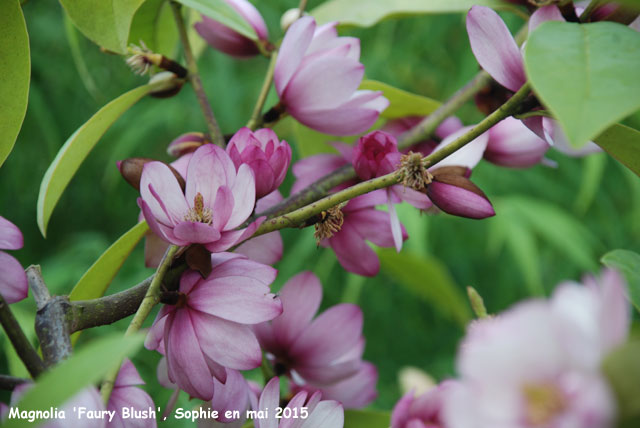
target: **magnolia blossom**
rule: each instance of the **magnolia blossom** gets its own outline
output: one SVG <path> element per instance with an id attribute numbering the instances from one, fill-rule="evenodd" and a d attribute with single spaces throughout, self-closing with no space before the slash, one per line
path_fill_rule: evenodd
<path id="1" fill-rule="evenodd" d="M 392 412 L 391 421 L 391 428 L 448 428 L 444 422 L 442 412 L 444 403 L 445 393 L 455 381 L 446 381 L 416 397 L 413 390 L 408 392 L 396 403 Z"/>
<path id="2" fill-rule="evenodd" d="M 218 417 L 214 419 L 205 418 L 198 420 L 198 428 L 240 428 L 244 426 L 246 419 L 246 412 L 250 405 L 250 394 L 255 395 L 249 384 L 244 378 L 241 373 L 235 370 L 227 369 L 227 381 L 223 383 L 214 377 L 214 391 L 212 401 L 205 404 L 204 407 L 210 410 L 217 411 Z M 240 418 L 227 417 L 225 412 L 229 412 L 232 417 L 234 411 L 240 412 Z"/>
<path id="3" fill-rule="evenodd" d="M 0 295 L 9 303 L 15 303 L 27 297 L 28 293 L 28 285 L 26 275 L 24 270 L 20 263 L 12 256 L 2 251 L 0 251 Z M 23 236 L 20 230 L 12 223 L 0 215 L 0 250 L 14 250 L 22 248 L 23 244 Z"/>
<path id="4" fill-rule="evenodd" d="M 333 135 L 351 135 L 363 132 L 370 128 L 389 103 L 380 91 L 357 90 L 364 75 L 364 66 L 359 62 L 360 50 L 359 40 L 351 37 L 337 37 L 336 21 L 316 28 L 315 18 L 305 16 L 293 23 L 286 33 L 279 52 L 274 73 L 274 83 L 282 105 L 296 120 L 313 129 Z"/>
<path id="5" fill-rule="evenodd" d="M 262 198 L 278 188 L 284 179 L 291 160 L 291 149 L 287 141 L 280 141 L 273 130 L 266 128 L 253 132 L 248 127 L 242 127 L 233 137 L 226 148 L 227 152 L 238 170 L 243 163 L 249 165 L 254 172 L 257 198 Z"/>
<path id="6" fill-rule="evenodd" d="M 447 428 L 513 428 L 546 427 L 604 428 L 612 427 L 615 416 L 615 400 L 600 367 L 603 357 L 612 349 L 626 340 L 630 322 L 630 309 L 625 297 L 625 286 L 619 274 L 613 271 L 604 271 L 600 279 L 586 278 L 583 285 L 571 283 L 560 284 L 549 301 L 534 300 L 518 304 L 508 311 L 495 317 L 477 321 L 471 325 L 461 346 L 457 361 L 460 382 L 453 385 L 445 396 L 444 416 Z"/>
<path id="7" fill-rule="evenodd" d="M 169 379 L 192 396 L 207 400 L 212 399 L 214 384 L 212 376 L 222 382 L 226 382 L 227 374 L 225 369 L 246 370 L 259 367 L 262 357 L 259 344 L 250 326 L 273 319 L 282 312 L 281 300 L 269 292 L 269 286 L 275 278 L 275 269 L 250 260 L 240 254 L 224 253 L 215 253 L 211 255 L 213 271 L 205 280 L 196 271 L 187 271 L 182 275 L 175 305 L 165 305 L 160 311 L 150 331 L 145 344 L 146 348 L 157 350 L 166 356 Z"/>
<path id="8" fill-rule="evenodd" d="M 113 420 L 107 425 L 110 427 L 135 428 L 152 428 L 157 426 L 155 419 L 150 418 L 146 419 L 142 418 L 123 417 L 123 408 L 133 408 L 134 411 L 147 411 L 155 408 L 153 401 L 149 395 L 137 385 L 143 385 L 144 383 L 133 364 L 130 360 L 125 359 L 122 365 L 115 381 L 113 390 L 108 403 L 107 410 L 116 412 Z"/>
<path id="9" fill-rule="evenodd" d="M 377 380 L 377 371 L 373 365 L 363 362 L 364 339 L 362 335 L 363 314 L 359 307 L 352 304 L 339 304 L 328 309 L 313 320 L 322 300 L 322 284 L 312 272 L 303 272 L 290 279 L 279 293 L 284 313 L 272 321 L 254 326 L 254 329 L 262 347 L 267 353 L 277 375 L 288 375 L 299 388 L 312 392 L 318 390 L 323 391 L 323 397 L 339 400 L 345 407 L 362 407 L 375 399 L 376 395 L 375 385 Z"/>
<path id="10" fill-rule="evenodd" d="M 502 166 L 519 168 L 532 166 L 540 163 L 544 155 L 550 147 L 547 141 L 540 138 L 518 120 L 509 117 L 494 125 L 489 131 L 489 140 L 484 154 L 484 158 L 491 162 Z"/>
<path id="11" fill-rule="evenodd" d="M 186 173 L 186 188 L 184 194 L 177 179 L 168 166 L 160 162 L 150 162 L 144 165 L 140 186 L 141 197 L 137 200 L 152 231 L 162 239 L 173 244 L 183 246 L 195 243 L 203 244 L 209 251 L 216 252 L 223 251 L 251 236 L 260 222 L 255 222 L 244 229 L 236 230 L 251 214 L 255 205 L 255 181 L 251 168 L 244 163 L 237 170 L 230 158 L 224 150 L 212 144 L 206 144 L 195 151 L 189 161 Z"/>
<path id="12" fill-rule="evenodd" d="M 342 428 L 344 424 L 344 412 L 343 407 L 339 402 L 331 400 L 321 400 L 321 393 L 317 392 L 311 395 L 304 391 L 299 392 L 291 398 L 282 414 L 282 419 L 277 419 L 275 409 L 280 406 L 279 378 L 275 377 L 267 383 L 258 400 L 252 397 L 253 408 L 268 417 L 257 418 L 253 421 L 256 428 Z"/>
<path id="13" fill-rule="evenodd" d="M 254 56 L 260 52 L 255 42 L 223 24 L 202 14 L 202 21 L 194 24 L 195 29 L 202 38 L 215 49 L 232 56 L 241 58 Z M 268 40 L 268 29 L 262 17 L 257 9 L 248 0 L 224 0 L 225 3 L 235 10 L 254 30 L 260 43 Z"/>
<path id="14" fill-rule="evenodd" d="M 388 121 L 381 129 L 397 138 L 406 132 L 411 130 L 425 119 L 425 117 L 417 116 L 409 116 Z M 438 140 L 442 140 L 451 134 L 457 131 L 463 127 L 461 120 L 454 116 L 450 116 L 443 121 L 436 129 L 434 135 Z M 409 151 L 418 152 L 425 156 L 431 154 L 434 148 L 438 146 L 439 142 L 434 139 L 429 139 L 421 141 L 414 145 L 409 149 L 404 150 L 403 152 Z"/>
<path id="15" fill-rule="evenodd" d="M 171 156 L 178 158 L 193 152 L 202 145 L 207 144 L 207 138 L 202 132 L 189 132 L 184 134 L 171 141 L 167 148 L 167 153 Z M 186 168 L 185 168 L 183 176 L 186 176 Z"/>

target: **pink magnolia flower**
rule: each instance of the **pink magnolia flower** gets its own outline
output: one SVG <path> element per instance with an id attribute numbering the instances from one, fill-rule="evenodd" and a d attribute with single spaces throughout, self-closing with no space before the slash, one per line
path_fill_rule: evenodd
<path id="1" fill-rule="evenodd" d="M 344 424 L 344 411 L 342 405 L 336 401 L 330 400 L 321 400 L 321 393 L 317 392 L 311 395 L 304 391 L 299 392 L 290 400 L 282 414 L 282 419 L 276 419 L 276 408 L 280 406 L 279 378 L 275 377 L 268 382 L 257 401 L 253 398 L 253 408 L 266 414 L 267 418 L 258 418 L 254 420 L 255 428 L 342 428 Z"/>
<path id="2" fill-rule="evenodd" d="M 391 419 L 391 428 L 448 428 L 443 420 L 442 413 L 445 394 L 447 390 L 455 381 L 446 381 L 434 387 L 418 396 L 415 396 L 414 391 L 410 391 L 401 398 L 396 404 L 393 409 Z"/>
<path id="3" fill-rule="evenodd" d="M 140 186 L 141 197 L 137 200 L 152 231 L 162 239 L 173 244 L 183 246 L 195 243 L 203 244 L 209 251 L 216 252 L 223 251 L 251 236 L 261 221 L 254 222 L 245 229 L 236 230 L 251 214 L 255 205 L 255 182 L 251 168 L 247 165 L 241 165 L 237 171 L 232 161 L 224 150 L 212 144 L 206 144 L 195 151 L 189 161 L 186 174 L 186 188 L 184 194 L 177 180 L 167 165 L 160 162 L 151 162 L 144 165 Z"/>
<path id="4" fill-rule="evenodd" d="M 244 242 L 233 251 L 236 253 L 242 254 L 250 259 L 266 265 L 272 265 L 279 261 L 282 257 L 283 251 L 283 242 L 279 231 L 275 231 L 252 238 Z M 256 201 L 256 212 L 260 213 L 272 207 L 283 200 L 283 196 L 277 190 Z"/>
<path id="5" fill-rule="evenodd" d="M 347 37 L 338 37 L 335 21 L 316 28 L 315 20 L 308 16 L 295 21 L 289 28 L 282 43 L 275 67 L 274 81 L 281 103 L 294 118 L 303 124 L 318 131 L 334 135 L 351 135 L 363 132 L 371 127 L 380 114 L 389 104 L 380 91 L 357 90 L 364 75 L 364 66 L 359 62 L 360 48 L 358 39 Z"/>
<path id="6" fill-rule="evenodd" d="M 275 278 L 275 269 L 250 260 L 239 254 L 227 253 L 213 253 L 212 258 L 212 273 L 204 280 L 197 271 L 187 271 L 182 275 L 175 305 L 165 305 L 160 311 L 149 332 L 145 345 L 149 349 L 157 350 L 166 356 L 169 379 L 192 396 L 207 400 L 212 399 L 214 384 L 212 376 L 222 382 L 226 382 L 226 369 L 245 370 L 259 367 L 262 357 L 259 344 L 250 326 L 273 319 L 282 312 L 281 300 L 269 292 L 269 286 Z"/>
<path id="7" fill-rule="evenodd" d="M 497 317 L 476 321 L 469 329 L 458 354 L 457 367 L 462 379 L 451 387 L 445 398 L 444 415 L 448 428 L 482 428 L 490 426 L 499 428 L 558 427 L 600 428 L 613 426 L 615 415 L 615 402 L 608 384 L 600 369 L 600 363 L 608 351 L 627 339 L 630 320 L 629 306 L 626 300 L 624 283 L 616 272 L 606 270 L 599 280 L 591 278 L 585 280 L 585 286 L 572 283 L 559 285 L 550 301 L 536 300 L 521 303 Z"/>
<path id="8" fill-rule="evenodd" d="M 489 130 L 489 139 L 487 147 L 484 153 L 484 158 L 492 163 L 503 166 L 519 168 L 532 166 L 541 162 L 544 155 L 550 147 L 547 141 L 540 138 L 518 120 L 511 117 L 509 117 L 495 125 Z"/>
<path id="9" fill-rule="evenodd" d="M 322 299 L 322 284 L 312 272 L 303 272 L 290 279 L 279 293 L 284 313 L 272 321 L 256 325 L 254 329 L 259 340 L 274 368 L 276 375 L 288 375 L 299 388 L 311 392 L 321 390 L 324 397 L 341 401 L 345 407 L 362 407 L 375 399 L 376 395 L 375 384 L 377 380 L 377 371 L 373 365 L 363 362 L 364 339 L 362 335 L 363 314 L 359 307 L 352 304 L 339 304 L 328 309 L 314 320 Z"/>
<path id="10" fill-rule="evenodd" d="M 12 256 L 2 251 L 0 251 L 0 294 L 9 304 L 17 302 L 27 297 L 28 293 L 28 285 L 26 275 L 24 270 L 20 263 Z M 23 247 L 23 236 L 20 230 L 12 223 L 0 215 L 0 250 L 17 250 Z"/>
<path id="11" fill-rule="evenodd" d="M 291 149 L 287 141 L 280 141 L 273 130 L 266 128 L 253 132 L 248 127 L 243 127 L 232 137 L 226 150 L 238 170 L 242 164 L 248 164 L 254 172 L 256 187 L 256 197 L 261 198 L 276 190 L 284 179 L 291 160 Z"/>
<path id="12" fill-rule="evenodd" d="M 256 55 L 260 52 L 255 42 L 223 24 L 215 20 L 203 15 L 202 21 L 194 24 L 194 26 L 199 35 L 210 45 L 214 48 L 229 55 L 242 58 Z M 257 9 L 248 0 L 224 0 L 226 4 L 235 10 L 242 18 L 248 22 L 255 31 L 259 41 L 264 42 L 268 40 L 268 29 L 262 17 Z"/>
<path id="13" fill-rule="evenodd" d="M 146 391 L 137 386 L 145 384 L 133 364 L 130 360 L 125 359 L 115 381 L 114 388 L 108 402 L 107 410 L 116 412 L 112 421 L 108 423 L 108 427 L 137 428 L 152 428 L 157 426 L 156 419 L 151 419 L 139 418 L 131 417 L 123 418 L 123 409 L 128 408 L 133 410 L 135 417 L 135 412 L 139 412 L 155 410 L 153 401 Z"/>

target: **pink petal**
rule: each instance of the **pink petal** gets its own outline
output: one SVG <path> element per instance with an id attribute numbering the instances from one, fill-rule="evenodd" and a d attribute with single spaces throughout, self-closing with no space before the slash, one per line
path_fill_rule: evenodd
<path id="1" fill-rule="evenodd" d="M 347 271 L 366 276 L 374 276 L 378 273 L 380 266 L 377 254 L 366 244 L 364 240 L 358 233 L 355 228 L 343 225 L 343 229 L 327 241 L 335 253 L 339 262 Z"/>
<path id="2" fill-rule="evenodd" d="M 357 197 L 350 200 L 343 210 L 345 212 L 351 212 L 356 211 L 361 209 L 370 208 L 387 203 L 387 197 L 386 193 L 384 189 L 380 189 Z"/>
<path id="3" fill-rule="evenodd" d="M 258 409 L 261 410 L 268 411 L 268 418 L 260 418 L 255 420 L 256 428 L 278 428 L 278 421 L 275 417 L 275 412 L 271 411 L 279 406 L 280 394 L 280 386 L 278 377 L 274 377 L 265 386 L 260 396 L 258 404 Z"/>
<path id="4" fill-rule="evenodd" d="M 167 319 L 167 315 L 175 310 L 175 308 L 170 306 L 163 306 L 160 310 L 147 334 L 144 345 L 146 349 L 152 350 L 156 350 L 163 355 L 165 354 L 164 343 L 165 327 Z"/>
<path id="5" fill-rule="evenodd" d="M 251 237 L 259 226 L 267 217 L 261 217 L 252 223 L 245 229 L 226 231 L 221 234 L 221 238 L 215 242 L 210 243 L 205 245 L 205 248 L 211 252 L 222 252 L 227 250 L 233 246 L 242 242 Z"/>
<path id="6" fill-rule="evenodd" d="M 202 21 L 194 24 L 194 27 L 198 34 L 212 47 L 226 54 L 240 58 L 245 58 L 257 55 L 259 51 L 256 45 L 253 41 L 222 24 L 203 15 L 202 16 Z"/>
<path id="7" fill-rule="evenodd" d="M 624 342 L 628 336 L 631 322 L 631 314 L 629 302 L 626 296 L 627 292 L 626 282 L 618 271 L 607 269 L 602 272 L 600 280 L 600 285 L 603 313 L 602 325 L 605 347 L 609 350 Z"/>
<path id="8" fill-rule="evenodd" d="M 357 358 L 329 365 L 311 366 L 296 365 L 295 370 L 305 381 L 315 385 L 316 386 L 323 386 L 330 385 L 353 375 L 359 370 L 361 363 L 361 359 Z"/>
<path id="9" fill-rule="evenodd" d="M 211 225 L 209 225 L 204 223 L 183 221 L 179 223 L 174 227 L 173 231 L 176 237 L 181 240 L 190 243 L 198 243 L 205 244 L 217 241 L 221 236 L 219 231 Z"/>
<path id="10" fill-rule="evenodd" d="M 259 198 L 265 196 L 274 190 L 278 186 L 275 186 L 275 180 L 274 171 L 270 163 L 262 159 L 257 159 L 248 163 L 248 164 L 255 174 L 255 187 L 256 197 Z"/>
<path id="11" fill-rule="evenodd" d="M 194 153 L 188 165 L 186 183 L 185 197 L 189 206 L 193 206 L 195 196 L 199 193 L 203 196 L 204 206 L 208 208 L 212 208 L 219 187 L 225 185 L 232 186 L 234 182 L 236 174 L 236 168 L 232 161 L 225 151 L 219 147 L 213 144 L 205 144 L 197 149 Z"/>
<path id="12" fill-rule="evenodd" d="M 0 216 L 0 249 L 9 250 L 16 250 L 22 248 L 23 244 L 23 236 L 20 230 L 11 222 L 4 218 L 5 217 Z"/>
<path id="13" fill-rule="evenodd" d="M 257 262 L 269 265 L 277 263 L 282 257 L 283 251 L 283 242 L 279 232 L 275 231 L 250 239 L 246 241 L 236 248 L 235 252 L 243 255 Z"/>
<path id="14" fill-rule="evenodd" d="M 138 387 L 126 386 L 128 387 L 114 387 L 112 394 L 111 394 L 107 408 L 110 411 L 115 411 L 113 418 L 108 424 L 109 428 L 156 428 L 155 420 L 147 420 L 140 418 L 131 418 L 131 411 L 125 419 L 123 416 L 123 408 L 132 408 L 136 411 L 148 411 L 149 408 L 156 409 L 153 401 L 147 392 Z M 83 422 L 84 427 L 92 426 L 85 419 Z M 109 421 L 108 417 L 104 420 Z"/>
<path id="15" fill-rule="evenodd" d="M 277 272 L 274 268 L 249 259 L 242 255 L 233 253 L 216 253 L 212 255 L 213 271 L 207 279 L 228 278 L 248 278 L 267 286 L 275 280 Z"/>
<path id="16" fill-rule="evenodd" d="M 515 92 L 526 82 L 526 78 L 523 66 L 522 57 L 519 49 L 505 24 L 496 12 L 487 7 L 475 5 L 471 8 L 467 16 L 467 29 L 472 50 L 478 62 L 498 83 Z"/>
<path id="17" fill-rule="evenodd" d="M 546 152 L 549 148 L 549 144 L 544 140 L 537 136 L 520 121 L 513 118 L 507 118 L 492 127 L 489 131 L 489 141 L 484 155 L 485 159 L 496 164 L 511 167 L 527 167 L 539 163 Z"/>
<path id="18" fill-rule="evenodd" d="M 275 295 L 270 293 L 268 287 L 254 280 L 244 277 L 229 277 L 206 280 L 189 295 L 189 306 L 195 309 L 227 320 L 245 324 L 254 324 L 271 320 L 282 313 L 282 305 L 280 301 Z"/>
<path id="19" fill-rule="evenodd" d="M 251 168 L 247 165 L 243 163 L 238 170 L 238 174 L 232 189 L 234 203 L 231 217 L 225 226 L 224 230 L 229 230 L 237 227 L 246 221 L 253 211 L 255 206 L 256 196 L 255 180 Z"/>
<path id="20" fill-rule="evenodd" d="M 485 198 L 471 191 L 452 185 L 433 181 L 428 188 L 428 194 L 433 203 L 442 210 L 452 215 L 476 219 L 481 219 L 495 215 L 495 212 L 490 202 Z"/>
<path id="21" fill-rule="evenodd" d="M 213 228 L 217 230 L 223 230 L 228 221 L 231 216 L 234 204 L 234 198 L 231 189 L 225 185 L 219 187 L 213 206 L 212 212 L 213 216 L 212 223 Z"/>
<path id="22" fill-rule="evenodd" d="M 490 136 L 485 132 L 459 150 L 446 157 L 429 169 L 434 169 L 446 166 L 465 166 L 472 169 L 477 165 L 482 158 Z M 460 137 L 474 127 L 472 125 L 461 129 L 445 138 L 434 150 L 434 153 L 456 141 Z"/>
<path id="23" fill-rule="evenodd" d="M 332 307 L 325 311 L 312 322 L 298 338 L 289 351 L 292 356 L 302 359 L 310 365 L 316 365 L 329 363 L 340 357 L 358 343 L 362 333 L 362 325 L 363 319 L 362 312 L 358 306 L 344 303 Z"/>
<path id="24" fill-rule="evenodd" d="M 316 27 L 315 20 L 311 17 L 303 17 L 292 24 L 286 33 L 280 48 L 274 71 L 274 81 L 278 94 L 281 95 L 285 89 L 294 73 L 302 61 L 306 51 L 310 44 Z"/>
<path id="25" fill-rule="evenodd" d="M 0 250 L 0 293 L 2 296 L 9 304 L 17 302 L 22 300 L 28 296 L 28 284 L 25 272 L 20 263 L 12 256 Z"/>
<path id="26" fill-rule="evenodd" d="M 268 40 L 268 30 L 263 18 L 253 4 L 246 0 L 229 0 L 227 3 L 232 7 L 252 26 L 260 40 Z"/>
<path id="27" fill-rule="evenodd" d="M 414 390 L 411 390 L 404 395 L 395 405 L 392 412 L 391 419 L 391 427 L 405 427 L 409 417 L 409 411 L 412 404 L 414 400 Z"/>
<path id="28" fill-rule="evenodd" d="M 304 421 L 301 427 L 308 428 L 342 428 L 344 425 L 344 412 L 343 405 L 336 401 L 329 400 L 325 401 L 321 401 L 315 408 L 306 421 Z"/>
<path id="29" fill-rule="evenodd" d="M 310 323 L 318 309 L 322 298 L 322 286 L 318 278 L 311 272 L 303 272 L 288 280 L 280 291 L 280 298 L 283 310 L 282 315 L 273 320 L 272 325 L 275 336 L 280 345 L 288 348 Z"/>
<path id="30" fill-rule="evenodd" d="M 114 384 L 116 387 L 120 387 L 140 385 L 144 384 L 144 382 L 140 376 L 138 372 L 132 362 L 127 358 L 123 362 L 116 379 Z"/>
<path id="31" fill-rule="evenodd" d="M 141 177 L 140 188 L 141 196 L 144 201 L 149 207 L 150 211 L 157 220 L 167 226 L 174 224 L 182 220 L 189 208 L 186 202 L 181 188 L 177 180 L 167 165 L 160 162 L 149 162 L 144 165 Z M 158 196 L 154 196 L 153 191 Z"/>
<path id="32" fill-rule="evenodd" d="M 291 190 L 291 194 L 295 194 L 326 175 L 338 169 L 347 163 L 342 157 L 334 154 L 319 154 L 302 159 L 295 163 L 292 168 L 293 174 L 297 179 Z"/>
<path id="33" fill-rule="evenodd" d="M 188 244 L 188 242 L 180 240 L 175 240 L 173 233 L 169 233 L 169 228 L 159 223 L 158 222 L 150 207 L 142 198 L 138 198 L 137 202 L 147 223 L 154 234 L 159 237 L 166 242 L 170 242 L 174 244 L 183 246 Z"/>
<path id="34" fill-rule="evenodd" d="M 388 209 L 390 220 L 390 226 L 396 250 L 399 252 L 401 251 L 403 239 L 401 225 L 393 202 L 391 199 L 392 191 L 389 189 L 387 189 L 388 201 Z"/>
<path id="35" fill-rule="evenodd" d="M 564 22 L 565 20 L 561 13 L 556 5 L 551 4 L 537 9 L 531 16 L 528 23 L 528 31 L 530 35 L 541 23 L 548 21 L 559 21 Z"/>
<path id="36" fill-rule="evenodd" d="M 200 338 L 195 334 L 198 328 L 196 323 L 192 321 L 189 310 L 178 310 L 168 315 L 165 331 L 165 344 L 169 376 L 170 380 L 178 385 L 190 395 L 205 400 L 211 400 L 213 393 L 213 383 L 211 375 L 201 349 Z"/>
<path id="37" fill-rule="evenodd" d="M 235 370 L 226 369 L 226 382 L 222 383 L 214 378 L 214 394 L 211 404 L 211 408 L 218 411 L 220 416 L 218 420 L 222 422 L 233 422 L 235 419 L 224 417 L 226 410 L 243 412 L 247 409 L 249 402 L 249 390 L 248 385 L 241 373 Z M 241 414 L 241 418 L 245 417 Z"/>
<path id="38" fill-rule="evenodd" d="M 395 243 L 391 228 L 389 226 L 391 221 L 389 212 L 372 209 L 360 210 L 356 212 L 350 213 L 348 218 L 350 226 L 354 228 L 362 238 L 370 241 L 374 244 L 381 247 L 394 247 Z"/>
<path id="39" fill-rule="evenodd" d="M 252 330 L 248 326 L 243 325 L 197 311 L 189 311 L 198 340 L 203 352 L 210 358 L 219 364 L 225 367 L 238 370 L 249 370 L 257 367 L 261 364 L 262 356 L 258 342 Z"/>
<path id="40" fill-rule="evenodd" d="M 400 185 L 395 185 L 390 188 L 398 198 L 421 210 L 425 210 L 431 207 L 432 203 L 426 194 L 417 191 L 411 188 Z"/>
<path id="41" fill-rule="evenodd" d="M 362 362 L 362 366 L 358 372 L 352 376 L 340 382 L 338 382 L 330 386 L 321 388 L 324 398 L 336 400 L 340 402 L 347 408 L 361 408 L 372 402 L 377 396 L 376 385 L 378 378 L 378 373 L 376 367 L 372 364 L 368 362 Z"/>
<path id="42" fill-rule="evenodd" d="M 159 264 L 165 252 L 169 245 L 167 242 L 152 231 L 149 231 L 145 236 L 145 245 L 144 249 L 145 261 L 145 267 L 151 267 L 156 268 Z"/>

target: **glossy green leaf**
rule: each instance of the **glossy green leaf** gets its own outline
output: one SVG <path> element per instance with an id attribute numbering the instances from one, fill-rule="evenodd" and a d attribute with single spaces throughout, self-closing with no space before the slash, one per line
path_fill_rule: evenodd
<path id="1" fill-rule="evenodd" d="M 223 0 L 176 0 L 177 2 L 194 9 L 207 16 L 223 24 L 244 36 L 252 40 L 257 40 L 257 35 L 251 25 Z"/>
<path id="2" fill-rule="evenodd" d="M 105 49 L 122 54 L 126 54 L 131 23 L 136 12 L 144 0 L 60 0 L 61 4 L 76 27 L 88 38 Z"/>
<path id="3" fill-rule="evenodd" d="M 37 221 L 42 234 L 46 237 L 46 229 L 52 213 L 64 190 L 86 157 L 109 127 L 127 110 L 144 96 L 159 87 L 155 84 L 148 84 L 129 91 L 107 104 L 91 117 L 88 121 L 72 134 L 59 151 L 52 163 L 47 170 L 42 181 L 37 206 Z"/>
<path id="4" fill-rule="evenodd" d="M 341 25 L 351 25 L 365 27 L 369 27 L 386 18 L 398 17 L 425 14 L 450 13 L 465 13 L 474 5 L 482 5 L 492 7 L 498 7 L 505 4 L 499 0 L 330 0 L 323 3 L 309 13 L 315 17 L 320 25 L 332 21 L 339 21 Z"/>
<path id="5" fill-rule="evenodd" d="M 601 262 L 608 267 L 617 269 L 625 276 L 628 286 L 629 298 L 637 310 L 640 311 L 640 254 L 628 250 L 620 249 L 616 249 L 606 254 L 601 258 Z"/>
<path id="6" fill-rule="evenodd" d="M 638 76 L 640 68 L 640 33 L 623 25 L 610 22 L 602 22 L 590 24 L 579 24 L 563 22 L 544 22 L 529 38 L 526 45 L 524 59 L 526 72 L 537 95 L 559 121 L 571 144 L 576 147 L 582 146 L 613 124 L 640 108 L 640 80 Z"/>
<path id="7" fill-rule="evenodd" d="M 471 318 L 471 313 L 466 296 L 459 286 L 455 282 L 446 266 L 437 258 L 425 256 L 418 256 L 406 250 L 399 253 L 392 249 L 379 249 L 378 253 L 381 263 L 382 271 L 399 283 L 403 285 L 417 297 L 432 305 L 433 308 L 445 317 L 458 322 L 461 326 L 465 326 Z"/>
<path id="8" fill-rule="evenodd" d="M 633 339 L 613 351 L 604 359 L 602 367 L 604 372 L 616 396 L 617 412 L 619 421 L 617 426 L 627 428 L 638 427 L 640 423 L 640 339 Z"/>
<path id="9" fill-rule="evenodd" d="M 30 57 L 29 40 L 26 25 L 19 0 L 7 0 L 2 3 L 2 13 L 0 13 L 0 75 L 0 117 L 0 167 L 5 162 L 14 145 L 26 113 L 30 80 Z"/>
<path id="10" fill-rule="evenodd" d="M 146 0 L 138 10 L 135 15 L 132 22 L 129 37 L 129 44 L 141 45 L 142 42 L 151 50 L 169 57 L 172 57 L 178 41 L 178 34 L 169 0 Z"/>
<path id="11" fill-rule="evenodd" d="M 344 413 L 344 426 L 350 428 L 389 428 L 391 416 L 389 412 L 385 412 L 374 410 L 359 410 L 347 409 Z"/>
<path id="12" fill-rule="evenodd" d="M 97 298 L 103 296 L 111 282 L 135 247 L 149 229 L 147 223 L 143 221 L 134 226 L 124 234 L 107 249 L 85 273 L 74 287 L 69 296 L 70 300 L 85 300 Z"/>
<path id="13" fill-rule="evenodd" d="M 382 91 L 385 97 L 389 100 L 390 104 L 381 114 L 381 117 L 389 119 L 399 118 L 409 116 L 427 116 L 437 109 L 442 104 L 439 102 L 430 98 L 418 95 L 399 89 L 381 82 L 372 80 L 364 80 L 361 84 L 359 89 Z"/>
<path id="14" fill-rule="evenodd" d="M 135 353 L 143 344 L 145 336 L 142 332 L 125 338 L 119 333 L 100 338 L 93 341 L 73 354 L 69 359 L 65 360 L 38 378 L 35 386 L 27 391 L 17 405 L 21 411 L 32 411 L 60 407 L 77 393 L 86 387 L 98 381 L 107 373 L 115 368 L 126 357 Z M 16 419 L 5 420 L 5 428 L 29 427 L 33 425 L 26 419 Z"/>
<path id="15" fill-rule="evenodd" d="M 321 133 L 305 126 L 296 121 L 292 125 L 292 130 L 295 142 L 301 158 L 304 158 L 313 155 L 323 153 L 330 153 L 337 154 L 336 150 L 329 144 L 329 142 L 338 140 L 338 138 Z"/>
<path id="16" fill-rule="evenodd" d="M 593 140 L 610 155 L 627 167 L 637 175 L 640 176 L 640 131 L 621 124 L 614 124 Z"/>

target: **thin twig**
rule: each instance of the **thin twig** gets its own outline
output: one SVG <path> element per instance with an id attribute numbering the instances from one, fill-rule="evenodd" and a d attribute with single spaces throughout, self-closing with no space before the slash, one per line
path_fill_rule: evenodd
<path id="1" fill-rule="evenodd" d="M 262 111 L 266 100 L 270 90 L 274 75 L 275 66 L 278 52 L 275 49 L 271 54 L 270 62 L 264 81 L 251 117 L 247 125 L 252 131 L 256 129 L 263 124 Z"/>
<path id="2" fill-rule="evenodd" d="M 3 374 L 0 374 L 0 390 L 7 390 L 11 391 L 17 386 L 21 384 L 31 382 L 31 380 L 12 376 Z"/>
<path id="3" fill-rule="evenodd" d="M 45 369 L 44 363 L 26 336 L 13 314 L 8 304 L 0 294 L 0 323 L 5 331 L 15 350 L 29 372 L 31 376 L 35 378 L 42 373 Z"/>
<path id="4" fill-rule="evenodd" d="M 170 1 L 173 13 L 177 26 L 189 72 L 189 77 L 204 116 L 210 135 L 212 142 L 224 148 L 225 141 L 212 109 L 210 105 L 202 84 L 199 74 L 196 61 L 192 51 L 185 25 L 180 9 L 180 5 L 172 1 Z"/>

